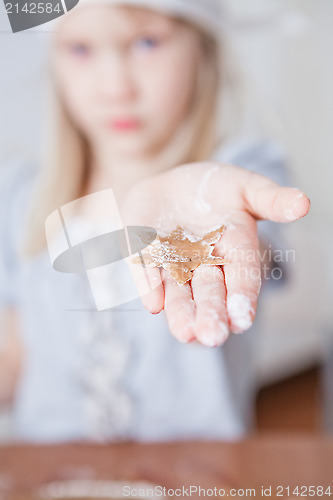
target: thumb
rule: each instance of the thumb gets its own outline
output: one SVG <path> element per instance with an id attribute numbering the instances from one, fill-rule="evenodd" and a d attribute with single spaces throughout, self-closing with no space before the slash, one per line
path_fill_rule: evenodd
<path id="1" fill-rule="evenodd" d="M 266 219 L 275 222 L 290 222 L 295 221 L 305 216 L 308 212 L 310 208 L 310 201 L 306 195 L 297 188 L 283 187 L 269 179 L 258 174 L 251 173 L 251 175 L 245 189 L 245 196 L 246 208 L 252 215 L 258 219 Z"/>

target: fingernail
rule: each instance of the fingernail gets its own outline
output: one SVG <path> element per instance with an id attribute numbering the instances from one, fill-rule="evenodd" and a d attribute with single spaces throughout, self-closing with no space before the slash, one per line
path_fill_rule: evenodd
<path id="1" fill-rule="evenodd" d="M 254 309 L 253 308 L 250 300 L 246 295 L 242 294 L 235 293 L 227 299 L 227 308 L 229 316 L 231 322 L 235 327 L 241 331 L 236 333 L 241 333 L 250 328 L 253 322 Z"/>
<path id="2" fill-rule="evenodd" d="M 301 198 L 305 198 L 306 196 L 303 192 L 296 188 L 292 188 L 297 192 L 297 197 L 296 195 L 295 200 L 292 205 L 291 208 L 287 208 L 285 211 L 285 217 L 287 221 L 291 222 L 297 220 L 298 216 L 297 214 L 297 210 L 299 207 L 299 201 Z"/>

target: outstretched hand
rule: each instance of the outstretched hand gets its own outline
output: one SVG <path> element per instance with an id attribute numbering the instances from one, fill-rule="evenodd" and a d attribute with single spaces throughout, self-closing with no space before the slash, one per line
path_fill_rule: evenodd
<path id="1" fill-rule="evenodd" d="M 222 225 L 226 226 L 224 234 L 214 248 L 214 255 L 224 257 L 230 262 L 222 266 L 200 266 L 194 272 L 192 280 L 180 287 L 167 271 L 156 268 L 146 268 L 151 283 L 155 283 L 154 289 L 144 295 L 144 284 L 136 270 L 138 264 L 133 264 L 132 269 L 143 304 L 152 313 L 158 313 L 164 309 L 171 332 L 180 342 L 189 342 L 196 339 L 205 346 L 215 346 L 223 344 L 231 332 L 242 333 L 252 325 L 256 313 L 257 301 L 261 285 L 259 247 L 256 222 L 263 219 L 278 222 L 292 222 L 306 215 L 311 203 L 304 193 L 297 189 L 282 187 L 266 177 L 251 172 L 240 167 L 213 162 L 184 165 L 150 178 L 135 186 L 128 195 L 123 206 L 123 219 L 127 225 L 143 225 L 150 226 L 163 233 L 170 233 L 178 226 L 200 236 Z"/>

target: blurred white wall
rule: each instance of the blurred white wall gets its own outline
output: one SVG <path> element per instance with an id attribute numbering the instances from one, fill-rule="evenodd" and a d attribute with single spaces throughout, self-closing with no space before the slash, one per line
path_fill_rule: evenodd
<path id="1" fill-rule="evenodd" d="M 333 101 L 331 97 L 333 80 L 333 60 L 332 56 L 333 36 L 333 2 L 328 0 L 244 0 L 227 0 L 232 11 L 237 15 L 238 23 L 234 37 L 248 71 L 253 75 L 261 95 L 273 112 L 279 124 L 281 137 L 288 146 L 296 181 L 309 195 L 313 203 L 312 212 L 333 216 L 333 204 L 331 200 L 331 189 L 333 185 L 333 143 L 332 139 L 333 127 Z"/>
<path id="2" fill-rule="evenodd" d="M 44 33 L 36 33 L 29 30 L 21 33 L 12 34 L 3 2 L 0 2 L 0 139 L 0 168 L 4 166 L 12 157 L 39 154 L 38 148 L 40 144 L 40 138 L 42 127 L 42 108 L 43 104 L 40 97 L 45 85 L 44 73 L 42 62 L 44 58 L 48 35 Z"/>
<path id="3" fill-rule="evenodd" d="M 311 213 L 303 220 L 286 227 L 288 246 L 296 250 L 296 263 L 288 266 L 292 279 L 289 286 L 267 295 L 261 315 L 261 326 L 258 359 L 258 371 L 260 384 L 265 384 L 305 368 L 320 359 L 325 348 L 324 333 L 333 329 L 333 322 L 331 302 L 333 295 L 333 268 L 330 255 L 333 249 L 333 203 L 331 194 L 333 183 L 333 102 L 331 96 L 333 85 L 333 2 L 328 0 L 226 0 L 235 18 L 233 39 L 241 58 L 241 62 L 256 92 L 256 97 L 270 120 L 270 131 L 287 146 L 293 184 L 304 190 L 312 201 Z"/>

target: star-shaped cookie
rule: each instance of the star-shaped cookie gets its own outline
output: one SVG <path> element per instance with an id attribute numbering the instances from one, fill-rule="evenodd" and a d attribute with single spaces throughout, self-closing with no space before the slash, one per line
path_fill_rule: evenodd
<path id="1" fill-rule="evenodd" d="M 162 267 L 167 270 L 176 282 L 181 286 L 192 279 L 193 271 L 201 265 L 222 265 L 229 261 L 225 259 L 218 257 L 212 255 L 213 249 L 213 245 L 219 241 L 226 226 L 222 226 L 216 230 L 208 233 L 202 237 L 195 236 L 186 232 L 185 230 L 178 226 L 172 233 L 166 236 L 157 236 L 155 240 L 142 252 L 140 256 L 132 259 L 132 263 L 140 263 L 148 267 Z"/>

